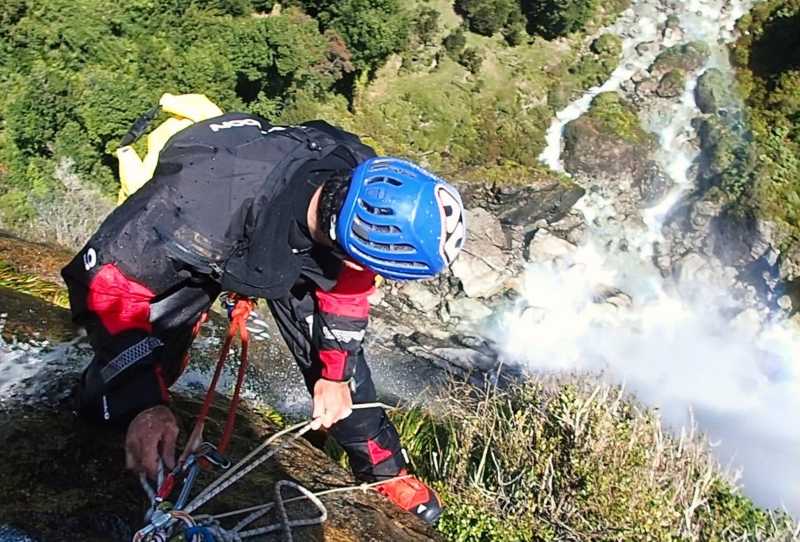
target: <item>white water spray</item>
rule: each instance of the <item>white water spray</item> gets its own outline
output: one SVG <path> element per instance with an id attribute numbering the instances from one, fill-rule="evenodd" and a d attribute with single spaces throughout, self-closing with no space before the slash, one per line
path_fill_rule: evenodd
<path id="1" fill-rule="evenodd" d="M 691 415 L 712 440 L 719 461 L 741 471 L 745 491 L 761 505 L 786 508 L 800 518 L 800 424 L 795 421 L 800 409 L 800 335 L 790 323 L 760 318 L 756 312 L 736 303 L 728 292 L 705 283 L 679 284 L 663 279 L 651 262 L 652 244 L 660 239 L 664 216 L 694 186 L 689 171 L 698 153 L 691 143 L 695 136 L 689 121 L 699 115 L 694 99 L 696 77 L 691 78 L 679 103 L 667 103 L 643 122 L 645 128 L 659 136 L 660 149 L 655 157 L 674 182 L 672 191 L 656 206 L 641 213 L 647 228 L 620 232 L 640 250 L 615 251 L 607 247 L 626 225 L 593 218 L 614 217 L 613 203 L 589 194 L 579 206 L 591 227 L 586 242 L 568 258 L 531 265 L 526 272 L 522 299 L 505 317 L 496 336 L 509 360 L 525 363 L 534 370 L 601 372 L 661 412 L 665 420 L 677 429 L 690 422 Z M 593 97 L 602 91 L 615 90 L 637 70 L 651 63 L 654 56 L 637 56 L 635 45 L 655 39 L 654 21 L 662 22 L 666 15 L 654 15 L 655 1 L 639 0 L 611 30 L 626 36 L 620 66 L 606 82 L 560 112 L 548 131 L 548 146 L 539 158 L 552 168 L 561 171 L 561 136 L 565 124 L 586 112 Z M 703 40 L 713 49 L 707 66 L 729 70 L 724 43 L 732 41 L 735 21 L 750 8 L 747 1 L 696 0 L 672 4 L 688 40 Z M 597 291 L 615 287 L 629 295 L 632 302 L 597 303 Z M 637 35 L 623 32 L 624 28 L 636 28 Z"/>

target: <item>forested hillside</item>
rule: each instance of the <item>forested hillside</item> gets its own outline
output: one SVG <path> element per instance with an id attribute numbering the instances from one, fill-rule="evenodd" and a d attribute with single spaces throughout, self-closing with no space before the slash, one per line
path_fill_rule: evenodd
<path id="1" fill-rule="evenodd" d="M 116 191 L 116 162 L 111 154 L 136 118 L 156 104 L 161 93 L 204 93 L 226 110 L 247 110 L 277 122 L 296 122 L 321 116 L 358 132 L 382 151 L 412 156 L 447 174 L 476 172 L 475 176 L 522 180 L 532 174 L 550 115 L 579 91 L 601 81 L 615 65 L 618 50 L 590 52 L 580 30 L 594 28 L 625 6 L 625 0 L 601 8 L 596 0 L 542 3 L 512 0 L 434 0 L 409 3 L 398 0 L 276 3 L 252 0 L 193 0 L 112 2 L 108 0 L 9 0 L 0 5 L 0 78 L 4 91 L 0 100 L 0 220 L 3 225 L 34 237 L 76 246 L 109 207 L 106 198 Z"/>

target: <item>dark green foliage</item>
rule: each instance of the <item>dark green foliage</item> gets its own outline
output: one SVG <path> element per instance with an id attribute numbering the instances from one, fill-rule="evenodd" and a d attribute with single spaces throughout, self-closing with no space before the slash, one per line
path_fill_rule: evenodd
<path id="1" fill-rule="evenodd" d="M 446 36 L 443 42 L 443 46 L 449 55 L 454 58 L 458 58 L 458 56 L 464 48 L 466 44 L 466 38 L 464 28 L 459 26 Z"/>
<path id="2" fill-rule="evenodd" d="M 509 24 L 518 21 L 516 14 L 520 13 L 518 0 L 456 0 L 456 8 L 465 18 L 471 31 L 487 36 L 491 36 Z"/>
<path id="3" fill-rule="evenodd" d="M 251 4 L 254 11 L 262 13 L 269 13 L 273 8 L 276 2 L 272 0 L 251 0 Z"/>
<path id="4" fill-rule="evenodd" d="M 503 36 L 508 44 L 511 46 L 521 45 L 527 37 L 526 26 L 526 19 L 521 10 L 517 6 L 510 14 L 505 26 L 503 27 L 502 32 Z"/>
<path id="5" fill-rule="evenodd" d="M 752 165 L 753 177 L 738 204 L 756 209 L 762 216 L 777 223 L 780 233 L 784 239 L 782 250 L 800 243 L 800 129 L 800 41 L 800 34 L 796 31 L 800 23 L 800 0 L 768 0 L 757 4 L 739 23 L 740 37 L 731 57 L 738 70 L 739 85 L 745 97 L 749 122 L 758 160 Z"/>
<path id="6" fill-rule="evenodd" d="M 483 57 L 478 49 L 474 47 L 466 47 L 461 53 L 458 60 L 467 70 L 476 75 L 480 70 L 483 61 Z"/>
<path id="7" fill-rule="evenodd" d="M 73 172 L 110 195 L 116 190 L 114 161 L 111 155 L 121 137 L 140 114 L 153 106 L 162 93 L 202 92 L 226 110 L 246 108 L 274 117 L 300 91 L 321 96 L 351 68 L 349 51 L 334 31 L 322 34 L 316 21 L 296 10 L 286 9 L 280 17 L 252 18 L 250 0 L 178 0 L 171 2 L 132 0 L 124 4 L 107 0 L 48 0 L 40 2 L 13 0 L 0 6 L 0 81 L 5 85 L 0 110 L 5 127 L 0 140 L 0 165 L 5 171 L 0 191 L 2 217 L 10 224 L 31 218 L 37 198 L 62 189 L 54 178 L 55 166 L 68 159 Z"/>
<path id="8" fill-rule="evenodd" d="M 595 14 L 597 7 L 597 0 L 522 0 L 521 5 L 524 12 L 528 18 L 530 31 L 549 39 L 565 35 L 581 29 L 591 18 Z"/>
<path id="9" fill-rule="evenodd" d="M 705 187 L 718 186 L 732 199 L 739 199 L 748 193 L 752 186 L 755 163 L 754 149 L 748 135 L 739 131 L 727 119 L 716 116 L 712 116 L 702 122 L 698 130 L 704 152 L 704 158 L 701 163 L 700 176 Z"/>
<path id="10" fill-rule="evenodd" d="M 303 4 L 309 13 L 315 16 L 323 28 L 336 30 L 344 39 L 353 54 L 352 61 L 358 71 L 371 71 L 378 67 L 390 54 L 401 51 L 406 44 L 409 34 L 411 23 L 409 15 L 404 8 L 404 4 L 399 0 L 322 0 L 318 1 L 304 0 Z"/>
<path id="11" fill-rule="evenodd" d="M 427 45 L 432 44 L 439 30 L 439 21 L 440 15 L 439 11 L 429 7 L 422 7 L 418 12 L 414 20 L 414 32 L 422 44 Z"/>

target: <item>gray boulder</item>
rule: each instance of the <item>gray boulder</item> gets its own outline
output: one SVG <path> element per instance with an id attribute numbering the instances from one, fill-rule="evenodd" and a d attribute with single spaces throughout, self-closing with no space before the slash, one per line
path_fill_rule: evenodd
<path id="1" fill-rule="evenodd" d="M 413 307 L 422 312 L 426 313 L 434 310 L 441 303 L 441 297 L 433 292 L 431 288 L 428 284 L 417 281 L 408 281 L 399 286 L 400 293 L 407 298 Z"/>
<path id="2" fill-rule="evenodd" d="M 552 233 L 544 229 L 538 229 L 530 240 L 525 253 L 526 260 L 530 262 L 545 262 L 564 257 L 573 253 L 577 247 L 573 244 L 552 234 Z"/>
<path id="3" fill-rule="evenodd" d="M 468 297 L 489 297 L 501 291 L 506 278 L 506 272 L 509 258 L 502 248 L 506 245 L 505 236 L 499 221 L 487 210 L 480 208 L 468 210 L 467 217 L 468 236 L 465 247 L 452 266 L 453 273 L 461 282 L 464 291 Z"/>
<path id="4" fill-rule="evenodd" d="M 643 171 L 638 179 L 637 186 L 641 199 L 642 206 L 651 206 L 656 204 L 667 195 L 673 185 L 672 179 L 666 174 L 658 163 L 652 160 L 650 160 L 645 163 Z"/>

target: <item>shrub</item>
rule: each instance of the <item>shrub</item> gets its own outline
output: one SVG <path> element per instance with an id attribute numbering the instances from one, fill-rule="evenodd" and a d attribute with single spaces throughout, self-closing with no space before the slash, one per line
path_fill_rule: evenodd
<path id="1" fill-rule="evenodd" d="M 777 224 L 783 251 L 789 251 L 800 242 L 800 190 L 796 181 L 800 176 L 800 136 L 797 125 L 800 114 L 800 99 L 796 90 L 800 84 L 800 63 L 796 60 L 800 54 L 800 37 L 796 31 L 800 20 L 800 3 L 796 0 L 767 0 L 756 5 L 738 24 L 739 38 L 731 56 L 736 67 L 739 86 L 744 94 L 753 145 L 752 154 L 758 157 L 748 163 L 752 169 L 745 187 L 733 183 L 734 195 L 738 197 L 738 204 L 754 210 L 761 216 Z"/>
<path id="2" fill-rule="evenodd" d="M 464 66 L 469 71 L 474 74 L 477 74 L 480 70 L 483 61 L 483 57 L 481 54 L 479 49 L 474 47 L 466 47 L 461 53 L 458 60 L 460 64 Z"/>
<path id="3" fill-rule="evenodd" d="M 531 33 L 536 33 L 548 39 L 559 37 L 580 30 L 595 15 L 597 8 L 597 0 L 521 0 L 522 8 L 528 19 Z"/>
<path id="4" fill-rule="evenodd" d="M 507 25 L 512 14 L 519 11 L 517 0 L 457 0 L 455 5 L 457 10 L 464 15 L 470 30 L 479 34 L 487 36 L 491 36 Z"/>
<path id="5" fill-rule="evenodd" d="M 303 4 L 309 12 L 316 17 L 322 27 L 335 29 L 344 39 L 353 55 L 353 63 L 358 71 L 373 71 L 391 54 L 402 50 L 406 44 L 410 29 L 410 18 L 400 0 L 328 0 L 316 1 L 304 0 Z"/>
<path id="6" fill-rule="evenodd" d="M 88 188 L 94 187 L 100 195 L 114 193 L 116 163 L 110 155 L 123 135 L 142 112 L 152 107 L 163 92 L 203 92 L 227 110 L 246 108 L 274 117 L 300 92 L 322 97 L 353 67 L 349 50 L 334 29 L 321 34 L 317 22 L 296 9 L 287 9 L 279 16 L 251 18 L 249 0 L 225 0 L 158 2 L 132 0 L 124 5 L 103 0 L 47 0 L 37 3 L 15 1 L 3 3 L 0 14 L 0 77 L 6 94 L 0 99 L 0 117 L 5 122 L 0 144 L 0 163 L 7 169 L 0 190 L 0 213 L 8 226 L 20 228 L 35 218 L 49 194 L 65 193 L 54 172 L 67 160 L 71 171 Z M 55 235 L 71 244 L 78 234 L 61 233 Z"/>
<path id="7" fill-rule="evenodd" d="M 636 109 L 619 94 L 615 92 L 606 92 L 596 95 L 587 114 L 589 118 L 595 122 L 595 126 L 610 136 L 637 144 L 652 144 L 654 136 L 642 128 Z"/>
<path id="8" fill-rule="evenodd" d="M 428 7 L 422 7 L 416 14 L 414 22 L 414 30 L 416 35 L 422 44 L 427 45 L 431 45 L 439 31 L 439 24 L 440 12 L 435 9 Z"/>
<path id="9" fill-rule="evenodd" d="M 464 28 L 459 26 L 444 38 L 443 45 L 448 54 L 452 57 L 456 59 L 466 45 L 466 38 Z"/>

